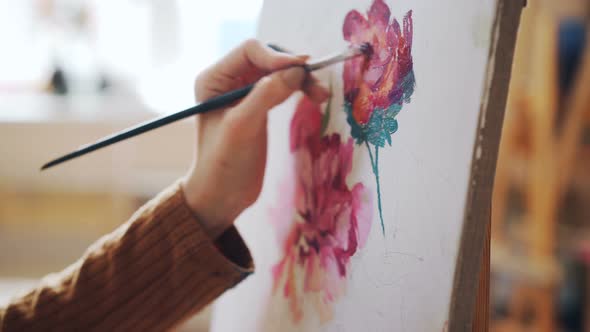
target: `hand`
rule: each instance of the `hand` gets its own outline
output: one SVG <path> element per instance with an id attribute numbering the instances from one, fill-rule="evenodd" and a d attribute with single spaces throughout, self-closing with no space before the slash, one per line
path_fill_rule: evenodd
<path id="1" fill-rule="evenodd" d="M 249 40 L 231 52 L 216 64 L 202 72 L 196 79 L 195 92 L 197 101 L 202 101 L 259 80 L 251 93 L 239 103 L 230 107 L 197 116 L 197 140 L 195 158 L 193 165 L 182 183 L 183 191 L 190 207 L 211 237 L 216 238 L 232 225 L 234 221 L 241 212 L 256 201 L 262 188 L 267 152 L 267 114 L 275 106 L 283 102 L 294 92 L 301 89 L 314 101 L 321 103 L 329 97 L 329 91 L 320 85 L 299 66 L 305 63 L 307 56 L 295 56 L 274 51 L 255 40 Z M 283 69 L 267 76 L 270 72 Z"/>

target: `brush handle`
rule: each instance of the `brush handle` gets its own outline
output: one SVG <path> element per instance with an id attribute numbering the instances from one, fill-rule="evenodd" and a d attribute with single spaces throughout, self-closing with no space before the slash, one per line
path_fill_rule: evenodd
<path id="1" fill-rule="evenodd" d="M 253 88 L 254 83 L 244 87 L 210 99 L 188 109 L 139 124 L 123 131 L 106 137 L 94 143 L 80 147 L 80 148 L 70 153 L 49 162 L 42 166 L 40 170 L 43 170 L 118 142 L 141 134 L 168 124 L 194 115 L 208 112 L 228 105 L 246 96 Z M 366 47 L 357 49 L 353 48 L 349 48 L 343 53 L 336 54 L 318 61 L 313 62 L 302 66 L 308 73 L 348 59 L 366 54 Z M 284 52 L 285 50 L 275 45 L 269 46 L 278 51 Z"/>
<path id="2" fill-rule="evenodd" d="M 253 83 L 242 88 L 228 92 L 222 95 L 211 98 L 197 105 L 182 111 L 160 117 L 154 120 L 150 120 L 106 137 L 100 140 L 90 144 L 82 146 L 76 150 L 70 153 L 49 162 L 42 166 L 40 170 L 43 170 L 102 148 L 127 139 L 191 116 L 208 112 L 229 105 L 234 102 L 239 100 L 249 94 L 255 85 Z"/>

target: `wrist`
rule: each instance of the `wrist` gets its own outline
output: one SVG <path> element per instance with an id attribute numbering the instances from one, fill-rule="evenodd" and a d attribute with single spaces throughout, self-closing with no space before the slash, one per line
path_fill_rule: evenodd
<path id="1" fill-rule="evenodd" d="M 197 220 L 201 225 L 206 233 L 213 239 L 216 239 L 228 229 L 232 226 L 235 218 L 220 202 L 219 198 L 213 197 L 215 196 L 211 191 L 203 190 L 201 188 L 192 177 L 188 176 L 181 181 L 181 186 L 187 204 Z"/>

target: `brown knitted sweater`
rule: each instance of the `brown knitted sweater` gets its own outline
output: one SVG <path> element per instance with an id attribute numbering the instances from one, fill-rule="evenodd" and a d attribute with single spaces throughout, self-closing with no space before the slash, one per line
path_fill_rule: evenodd
<path id="1" fill-rule="evenodd" d="M 252 259 L 248 250 L 235 228 L 231 228 L 214 242 L 207 236 L 187 205 L 179 184 L 175 184 L 145 205 L 124 224 L 92 245 L 78 261 L 59 273 L 47 276 L 32 290 L 23 296 L 15 298 L 5 307 L 0 309 L 0 332 L 21 331 L 156 331 L 168 330 L 188 318 L 253 272 Z"/>

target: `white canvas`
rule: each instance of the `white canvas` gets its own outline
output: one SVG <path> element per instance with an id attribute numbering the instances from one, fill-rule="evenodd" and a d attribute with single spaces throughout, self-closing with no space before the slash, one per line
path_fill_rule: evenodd
<path id="1" fill-rule="evenodd" d="M 286 255 L 277 237 L 277 218 L 293 219 L 293 202 L 288 185 L 295 177 L 295 157 L 289 146 L 291 120 L 301 95 L 295 96 L 271 112 L 269 157 L 263 192 L 257 203 L 240 217 L 238 227 L 252 252 L 257 271 L 235 288 L 229 291 L 216 303 L 211 331 L 442 331 L 447 321 L 452 289 L 453 276 L 461 232 L 478 116 L 484 85 L 495 1 L 448 0 L 430 1 L 385 0 L 391 12 L 389 24 L 396 18 L 403 30 L 404 16 L 411 11 L 413 29 L 411 49 L 415 88 L 408 101 L 404 101 L 397 117 L 398 130 L 391 135 L 391 143 L 379 149 L 379 170 L 383 225 L 382 229 L 378 208 L 376 180 L 367 146 L 354 144 L 352 169 L 345 178 L 349 188 L 360 182 L 365 189 L 361 198 L 370 209 L 370 229 L 363 247 L 359 246 L 347 262 L 345 279 L 338 281 L 338 291 L 332 291 L 327 305 L 317 306 L 317 298 L 327 294 L 299 291 L 302 314 L 295 318 L 289 300 L 280 289 L 273 289 L 273 268 Z M 259 39 L 273 42 L 295 52 L 318 57 L 344 50 L 349 44 L 343 37 L 343 21 L 352 9 L 366 16 L 373 0 L 290 1 L 265 0 L 259 26 Z M 339 64 L 319 72 L 318 77 L 333 90 L 327 135 L 339 133 L 342 146 L 351 138 L 351 128 L 344 110 L 343 64 Z"/>

